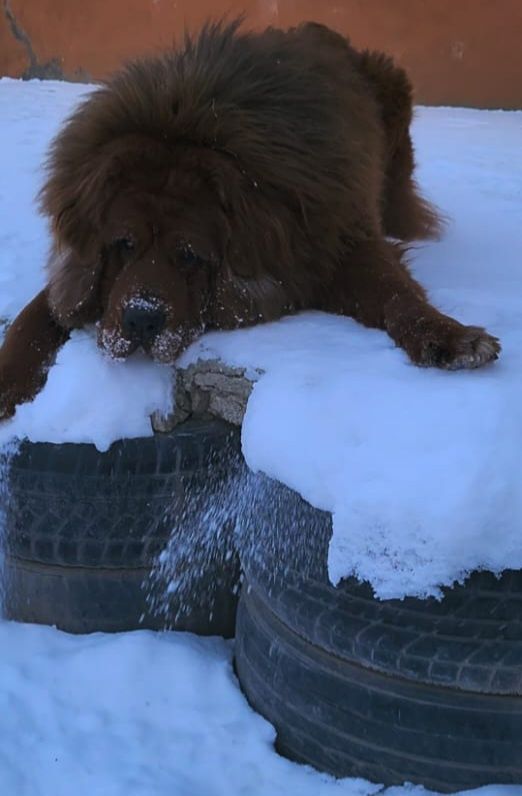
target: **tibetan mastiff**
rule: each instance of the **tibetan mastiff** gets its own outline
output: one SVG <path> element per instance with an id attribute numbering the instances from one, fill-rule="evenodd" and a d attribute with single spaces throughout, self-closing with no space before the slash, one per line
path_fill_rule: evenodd
<path id="1" fill-rule="evenodd" d="M 18 403 L 31 399 L 42 385 L 55 352 L 73 329 L 96 323 L 99 347 L 111 357 L 125 358 L 140 348 L 158 362 L 174 363 L 181 352 L 206 330 L 240 328 L 311 308 L 351 316 L 367 326 L 385 330 L 416 364 L 452 369 L 478 367 L 498 357 L 500 343 L 478 326 L 464 326 L 431 306 L 422 287 L 410 275 L 404 259 L 405 241 L 436 236 L 441 226 L 435 211 L 419 194 L 413 178 L 414 156 L 409 129 L 412 116 L 412 90 L 406 74 L 382 53 L 355 50 L 346 38 L 319 24 L 307 23 L 286 31 L 271 28 L 261 33 L 244 32 L 238 21 L 207 24 L 197 36 L 186 36 L 181 45 L 163 55 L 134 61 L 91 94 L 66 123 L 51 147 L 46 181 L 41 192 L 41 209 L 49 219 L 53 240 L 46 287 L 11 324 L 0 352 L 0 417 L 10 417 Z"/>

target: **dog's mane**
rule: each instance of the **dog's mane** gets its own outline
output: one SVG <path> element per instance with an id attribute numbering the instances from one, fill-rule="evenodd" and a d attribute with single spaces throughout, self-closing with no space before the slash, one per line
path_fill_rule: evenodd
<path id="1" fill-rule="evenodd" d="M 316 70 L 308 52 L 309 68 L 303 69 L 302 40 L 296 36 L 293 51 L 287 34 L 271 29 L 261 36 L 238 32 L 241 19 L 226 24 L 219 22 L 206 25 L 196 37 L 186 35 L 182 46 L 159 57 L 144 58 L 131 63 L 85 101 L 55 141 L 49 162 L 50 173 L 62 167 L 83 167 L 87 155 L 110 140 L 135 133 L 148 136 L 170 145 L 187 142 L 223 151 L 247 168 L 254 179 L 268 182 L 279 190 L 295 191 L 297 186 L 304 201 L 314 201 L 318 183 L 309 167 L 311 154 L 322 174 L 330 175 L 333 190 L 340 190 L 345 156 L 344 138 L 339 130 L 339 118 L 327 77 Z M 62 162 L 65 141 L 67 145 L 67 163 Z"/>
<path id="2" fill-rule="evenodd" d="M 311 31 L 308 42 L 301 36 L 270 29 L 261 35 L 238 31 L 241 21 L 208 23 L 196 37 L 186 35 L 182 45 L 162 56 L 145 58 L 131 63 L 95 92 L 76 110 L 54 142 L 48 161 L 48 179 L 41 192 L 41 208 L 56 221 L 63 210 L 63 196 L 71 196 L 71 184 L 83 191 L 92 179 L 93 158 L 110 142 L 125 136 L 139 135 L 171 148 L 183 143 L 207 148 L 221 153 L 241 171 L 253 188 L 284 200 L 295 207 L 305 225 L 322 235 L 329 253 L 336 248 L 334 239 L 341 231 L 354 189 L 350 184 L 350 151 L 346 146 L 347 133 L 340 121 L 339 97 L 334 92 L 323 63 L 311 53 L 314 30 L 325 31 L 320 26 L 308 25 Z M 339 43 L 348 70 L 347 54 L 352 51 L 339 35 Z M 324 43 L 319 32 L 316 36 L 316 47 Z M 321 174 L 319 191 L 317 174 Z"/>

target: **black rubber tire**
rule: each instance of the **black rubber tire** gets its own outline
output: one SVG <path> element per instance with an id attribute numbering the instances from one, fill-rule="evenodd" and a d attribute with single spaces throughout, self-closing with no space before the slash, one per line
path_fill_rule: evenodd
<path id="1" fill-rule="evenodd" d="M 409 781 L 443 792 L 498 784 L 522 784 L 522 572 L 509 570 L 498 579 L 490 573 L 474 573 L 465 583 L 446 590 L 444 599 L 375 600 L 370 586 L 349 578 L 336 589 L 327 580 L 327 552 L 331 529 L 330 516 L 313 509 L 287 488 L 259 478 L 251 481 L 248 520 L 244 523 L 243 564 L 246 570 L 236 626 L 235 664 L 239 681 L 250 703 L 277 728 L 277 749 L 283 754 L 339 777 L 358 776 L 390 786 Z"/>
<path id="2" fill-rule="evenodd" d="M 10 462 L 5 516 L 4 611 L 8 618 L 26 622 L 50 624 L 73 633 L 173 627 L 202 634 L 234 635 L 239 573 L 238 557 L 231 552 L 231 534 L 221 533 L 219 544 L 210 553 L 206 545 L 204 560 L 197 561 L 197 549 L 206 532 L 200 509 L 211 496 L 221 493 L 240 465 L 240 442 L 238 430 L 221 421 L 187 422 L 168 434 L 116 442 L 103 454 L 88 444 L 23 443 Z M 166 602 L 156 594 L 163 584 L 150 581 L 150 571 L 168 542 L 193 550 L 195 559 L 191 593 L 178 598 L 174 592 Z M 161 605 L 163 610 L 152 611 L 152 604 Z"/>

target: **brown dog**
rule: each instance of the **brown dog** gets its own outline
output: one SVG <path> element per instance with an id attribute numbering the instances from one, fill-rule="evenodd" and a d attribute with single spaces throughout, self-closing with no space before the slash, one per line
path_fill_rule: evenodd
<path id="1" fill-rule="evenodd" d="M 383 54 L 355 51 L 343 37 L 313 22 L 285 32 L 241 33 L 237 22 L 207 25 L 197 37 L 165 56 L 133 63 L 92 94 L 74 114 L 53 144 L 40 204 L 51 221 L 53 240 L 47 288 L 28 305 L 10 327 L 0 354 L 0 417 L 11 416 L 17 403 L 31 399 L 43 383 L 54 354 L 72 329 L 96 322 L 99 346 L 111 356 L 124 359 L 140 346 L 156 360 L 173 363 L 184 348 L 207 329 L 234 329 L 310 308 L 352 316 L 365 325 L 385 329 L 416 363 L 452 369 L 478 367 L 498 357 L 499 342 L 480 328 L 464 326 L 434 309 L 403 263 L 403 248 L 385 236 L 404 241 L 434 236 L 440 227 L 435 212 L 418 194 L 412 176 L 414 165 L 409 129 L 412 113 L 411 89 L 405 73 Z"/>

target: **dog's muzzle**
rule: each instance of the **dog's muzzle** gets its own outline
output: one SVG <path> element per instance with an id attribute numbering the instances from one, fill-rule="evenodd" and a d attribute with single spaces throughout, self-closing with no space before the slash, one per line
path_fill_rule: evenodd
<path id="1" fill-rule="evenodd" d="M 157 301 L 146 299 L 136 299 L 128 303 L 124 308 L 122 314 L 122 331 L 126 338 L 138 346 L 142 345 L 147 348 L 151 346 L 164 329 L 166 324 L 167 316 L 166 312 L 162 304 Z"/>

